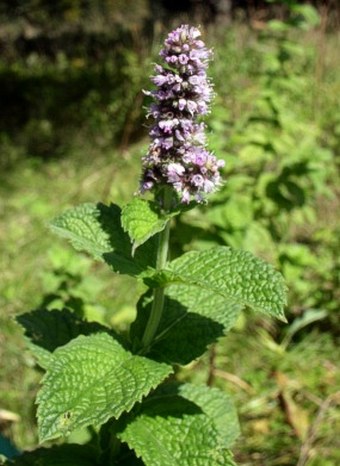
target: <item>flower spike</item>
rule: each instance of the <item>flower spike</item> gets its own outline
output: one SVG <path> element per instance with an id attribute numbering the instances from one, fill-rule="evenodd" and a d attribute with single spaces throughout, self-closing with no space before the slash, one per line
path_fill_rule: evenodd
<path id="1" fill-rule="evenodd" d="M 212 53 L 199 38 L 201 34 L 198 28 L 183 25 L 169 34 L 160 53 L 164 63 L 163 65 L 155 65 L 155 75 L 150 78 L 155 85 L 157 89 L 145 93 L 152 96 L 154 100 L 149 109 L 148 117 L 153 118 L 154 122 L 149 133 L 152 140 L 147 155 L 143 157 L 143 170 L 140 191 L 143 192 L 165 186 L 171 186 L 178 194 L 182 203 L 189 203 L 193 197 L 197 202 L 203 202 L 205 194 L 215 191 L 221 182 L 219 170 L 224 164 L 224 160 L 219 160 L 206 149 L 205 123 L 197 121 L 199 117 L 205 115 L 209 112 L 209 105 L 213 95 L 212 85 L 207 76 L 206 71 Z"/>

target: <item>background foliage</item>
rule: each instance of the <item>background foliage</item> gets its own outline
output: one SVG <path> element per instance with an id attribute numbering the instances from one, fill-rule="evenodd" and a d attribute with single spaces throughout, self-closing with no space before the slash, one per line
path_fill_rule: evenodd
<path id="1" fill-rule="evenodd" d="M 173 247 L 176 252 L 219 244 L 246 249 L 267 260 L 283 272 L 289 286 L 288 326 L 248 316 L 209 355 L 181 372 L 182 380 L 201 381 L 235 392 L 244 432 L 236 447 L 236 458 L 244 464 L 335 466 L 339 463 L 336 430 L 338 425 L 337 356 L 339 289 L 339 225 L 336 218 L 339 207 L 339 98 L 340 94 L 337 13 L 331 6 L 318 9 L 288 1 L 264 10 L 232 9 L 233 22 L 230 15 L 215 17 L 215 24 L 206 25 L 206 42 L 214 47 L 215 57 L 211 73 L 215 83 L 216 99 L 209 121 L 211 148 L 226 161 L 224 186 L 209 204 L 186 214 L 177 221 Z M 3 105 L 0 120 L 0 223 L 1 262 L 0 305 L 0 430 L 21 449 L 37 444 L 33 401 L 40 376 L 33 369 L 31 356 L 25 351 L 21 332 L 11 317 L 38 306 L 66 306 L 88 319 L 125 329 L 133 319 L 134 306 L 139 292 L 128 277 L 112 277 L 105 269 L 74 253 L 46 231 L 46 222 L 70 205 L 99 198 L 104 201 L 126 202 L 137 187 L 140 157 L 146 147 L 142 88 L 147 88 L 154 56 L 168 23 L 186 21 L 153 2 L 128 2 L 66 2 L 54 3 L 34 1 L 4 2 L 1 7 L 1 29 L 0 92 Z M 211 11 L 196 10 L 195 16 L 202 24 L 213 18 Z M 69 440 L 82 442 L 86 433 L 80 431 Z"/>

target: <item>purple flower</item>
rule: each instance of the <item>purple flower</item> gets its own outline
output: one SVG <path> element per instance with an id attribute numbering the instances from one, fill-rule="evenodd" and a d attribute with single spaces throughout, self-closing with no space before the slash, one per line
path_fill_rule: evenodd
<path id="1" fill-rule="evenodd" d="M 181 176 L 185 173 L 185 169 L 181 164 L 177 163 L 170 163 L 167 168 L 168 169 L 167 174 L 168 181 L 171 183 L 177 183 L 181 180 Z"/>
<path id="2" fill-rule="evenodd" d="M 194 186 L 201 187 L 204 185 L 205 181 L 202 175 L 200 174 L 196 174 L 192 176 L 191 181 L 191 182 Z"/>
<path id="3" fill-rule="evenodd" d="M 150 91 L 146 91 L 154 100 L 149 109 L 148 116 L 155 120 L 148 133 L 152 140 L 147 154 L 143 158 L 143 169 L 140 192 L 156 189 L 165 185 L 172 186 L 179 196 L 182 203 L 188 203 L 193 198 L 198 202 L 204 201 L 204 194 L 214 191 L 221 184 L 219 170 L 224 165 L 224 161 L 218 159 L 205 149 L 205 124 L 196 120 L 209 112 L 209 105 L 213 95 L 212 85 L 207 76 L 206 71 L 212 53 L 199 38 L 201 34 L 198 28 L 183 25 L 174 31 L 170 32 L 160 53 L 163 60 L 163 65 L 155 65 L 155 74 L 151 79 L 157 89 Z"/>

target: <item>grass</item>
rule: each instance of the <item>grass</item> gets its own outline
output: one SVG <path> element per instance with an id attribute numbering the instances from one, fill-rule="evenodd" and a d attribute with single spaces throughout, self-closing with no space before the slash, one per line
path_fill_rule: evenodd
<path id="1" fill-rule="evenodd" d="M 338 464 L 340 443 L 337 435 L 340 425 L 339 407 L 340 395 L 339 389 L 340 377 L 337 370 L 338 356 L 336 345 L 328 333 L 320 333 L 317 328 L 303 332 L 284 350 L 274 339 L 268 326 L 268 321 L 248 316 L 247 321 L 242 317 L 237 327 L 217 345 L 201 360 L 181 370 L 180 377 L 184 380 L 193 379 L 199 383 L 207 382 L 232 394 L 236 402 L 240 418 L 242 433 L 234 448 L 236 460 L 244 466 L 285 465 L 334 466 Z"/>
<path id="2" fill-rule="evenodd" d="M 42 305 L 42 297 L 49 297 L 51 306 L 64 305 L 69 302 L 79 305 L 89 318 L 107 321 L 124 329 L 133 317 L 135 302 L 140 291 L 129 278 L 114 276 L 101 265 L 94 264 L 84 256 L 76 253 L 63 241 L 53 236 L 47 228 L 47 221 L 69 207 L 78 203 L 98 201 L 123 203 L 129 200 L 136 189 L 139 172 L 139 159 L 145 147 L 144 142 L 128 147 L 123 153 L 114 150 L 98 153 L 85 143 L 78 149 L 73 147 L 65 157 L 44 163 L 34 158 L 21 158 L 11 170 L 0 175 L 0 329 L 0 409 L 6 409 L 20 416 L 18 421 L 11 423 L 3 421 L 0 414 L 0 430 L 10 437 L 19 448 L 33 448 L 37 443 L 34 400 L 41 374 L 34 369 L 34 361 L 26 350 L 21 330 L 14 321 L 15 315 Z M 238 323 L 235 329 L 202 359 L 181 370 L 180 377 L 201 382 L 206 381 L 229 391 L 234 395 L 240 414 L 243 435 L 235 446 L 236 457 L 242 465 L 257 466 L 297 465 L 302 466 L 336 466 L 340 463 L 338 439 L 336 433 L 340 419 L 337 411 L 339 378 L 336 368 L 339 359 L 334 340 L 335 329 L 321 323 L 313 323 L 297 332 L 286 348 L 282 344 L 285 330 L 268 321 L 246 315 Z M 245 89 L 249 85 L 251 96 L 256 94 L 256 82 L 247 76 L 257 65 L 245 42 L 254 40 L 248 31 L 237 43 L 240 50 L 234 48 L 231 57 L 232 76 L 225 78 L 223 66 L 214 70 L 221 86 L 226 78 L 230 86 L 217 103 L 218 117 L 226 115 L 227 136 L 233 130 L 229 121 L 236 121 L 251 103 L 238 88 L 240 81 Z M 324 37 L 325 61 L 316 72 L 320 103 L 315 110 L 315 120 L 323 129 L 320 138 L 330 147 L 335 153 L 337 145 L 334 128 L 327 127 L 328 121 L 335 122 L 331 110 L 335 108 L 331 96 L 337 88 L 335 52 L 337 47 L 333 37 Z M 327 224 L 336 226 L 336 213 L 331 208 L 327 213 Z M 210 126 L 223 135 L 225 122 L 222 117 L 219 130 L 217 120 Z M 322 199 L 317 214 L 323 218 Z M 336 180 L 331 180 L 331 189 L 335 192 Z M 315 42 L 315 38 L 307 38 L 309 46 Z"/>
<path id="3" fill-rule="evenodd" d="M 6 409 L 20 415 L 21 420 L 9 427 L 5 425 L 5 430 L 20 448 L 32 446 L 37 443 L 33 402 L 41 375 L 33 370 L 34 362 L 26 351 L 21 331 L 14 320 L 14 316 L 40 306 L 44 295 L 50 294 L 54 285 L 50 283 L 62 267 L 75 270 L 74 277 L 79 273 L 79 264 L 82 269 L 80 279 L 84 282 L 84 270 L 88 271 L 89 276 L 98 280 L 90 285 L 96 288 L 99 283 L 104 283 L 103 287 L 95 290 L 96 307 L 87 307 L 88 312 L 98 319 L 101 313 L 106 314 L 106 319 L 118 325 L 126 325 L 126 319 L 131 319 L 131 313 L 139 290 L 130 290 L 131 284 L 128 278 L 115 276 L 83 256 L 79 256 L 64 242 L 55 237 L 48 229 L 47 221 L 73 204 L 98 200 L 107 201 L 108 198 L 118 203 L 127 202 L 136 186 L 134 180 L 138 179 L 138 164 L 134 160 L 140 156 L 140 146 L 123 155 L 112 152 L 89 159 L 89 154 L 82 158 L 75 155 L 63 160 L 56 160 L 45 164 L 30 160 L 20 162 L 11 173 L 6 175 L 6 185 L 2 184 L 0 211 L 0 243 L 4 245 L 1 256 L 0 301 L 0 409 Z M 84 288 L 89 287 L 89 282 L 85 282 Z"/>

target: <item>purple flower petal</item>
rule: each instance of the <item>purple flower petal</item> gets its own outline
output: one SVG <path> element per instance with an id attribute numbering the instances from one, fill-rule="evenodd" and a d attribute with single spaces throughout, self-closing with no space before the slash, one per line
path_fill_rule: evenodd
<path id="1" fill-rule="evenodd" d="M 155 74 L 151 79 L 157 89 L 150 91 L 146 91 L 154 100 L 149 109 L 148 116 L 154 118 L 154 123 L 150 129 L 149 133 L 152 140 L 147 155 L 142 158 L 143 170 L 140 192 L 155 189 L 160 185 L 171 185 L 178 194 L 181 202 L 188 203 L 192 197 L 198 202 L 203 202 L 205 194 L 216 190 L 220 183 L 219 169 L 224 165 L 224 161 L 220 160 L 206 150 L 205 124 L 197 121 L 197 117 L 207 114 L 209 110 L 209 104 L 213 96 L 213 89 L 206 73 L 207 66 L 212 53 L 199 38 L 201 34 L 198 28 L 183 25 L 168 34 L 160 54 L 166 66 L 155 65 Z"/>

